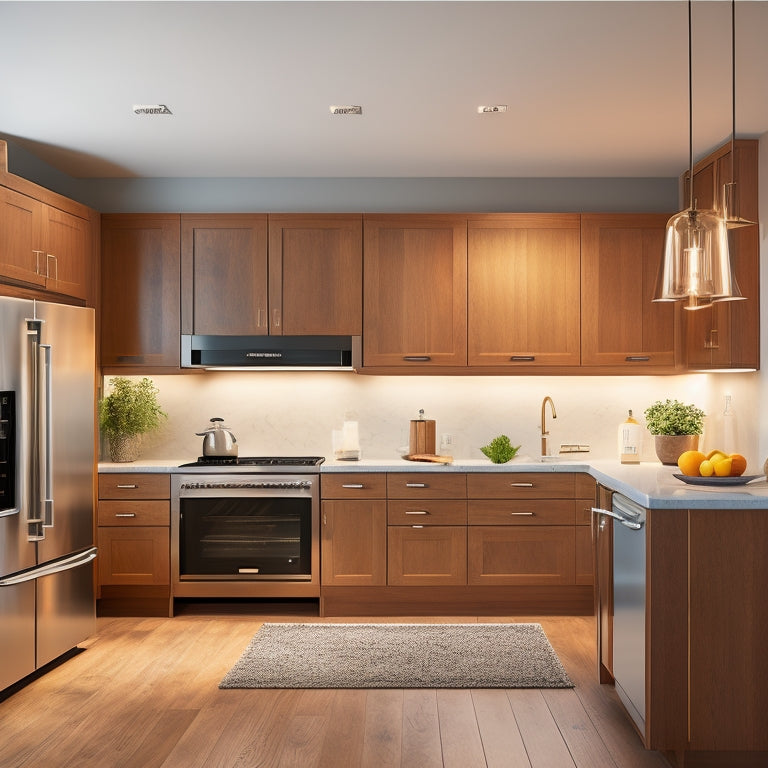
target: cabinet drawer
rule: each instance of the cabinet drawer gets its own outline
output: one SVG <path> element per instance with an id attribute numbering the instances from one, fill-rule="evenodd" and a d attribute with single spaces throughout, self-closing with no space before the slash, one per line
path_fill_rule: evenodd
<path id="1" fill-rule="evenodd" d="M 101 473 L 99 477 L 99 499 L 170 499 L 170 475 L 165 474 Z"/>
<path id="2" fill-rule="evenodd" d="M 436 500 L 426 499 L 422 501 L 414 500 L 390 500 L 387 505 L 389 525 L 465 525 L 467 521 L 467 502 L 463 500 Z"/>
<path id="3" fill-rule="evenodd" d="M 566 499 L 546 500 L 469 500 L 468 505 L 468 521 L 470 525 L 575 525 L 575 501 Z"/>
<path id="4" fill-rule="evenodd" d="M 511 499 L 522 498 L 574 498 L 574 474 L 570 473 L 504 473 L 468 474 L 467 479 L 468 498 L 507 498 Z"/>
<path id="5" fill-rule="evenodd" d="M 468 584 L 519 585 L 573 585 L 575 581 L 575 527 L 562 526 L 475 526 L 468 528 Z"/>
<path id="6" fill-rule="evenodd" d="M 446 499 L 464 499 L 467 495 L 467 476 L 463 474 L 412 473 L 388 473 L 387 478 L 387 497 L 398 499 L 435 498 Z"/>
<path id="7" fill-rule="evenodd" d="M 382 473 L 350 473 L 346 474 L 333 474 L 321 475 L 321 497 L 325 499 L 378 498 L 384 498 L 386 494 L 386 475 Z"/>
<path id="8" fill-rule="evenodd" d="M 466 584 L 467 568 L 467 528 L 463 526 L 425 526 L 421 527 L 391 526 L 388 530 L 388 585 L 415 586 L 460 585 Z"/>
<path id="9" fill-rule="evenodd" d="M 101 500 L 98 505 L 98 526 L 170 526 L 170 502 L 162 500 L 152 500 L 140 502 L 120 500 Z"/>
<path id="10" fill-rule="evenodd" d="M 587 474 L 583 473 L 579 473 L 574 475 L 575 485 L 575 496 L 578 498 L 584 498 L 589 499 L 593 504 L 596 498 L 596 490 L 597 484 L 594 478 Z"/>
<path id="11" fill-rule="evenodd" d="M 170 585 L 170 563 L 169 532 L 168 528 L 152 527 L 101 527 L 98 532 L 98 563 L 99 583 L 103 585 Z"/>

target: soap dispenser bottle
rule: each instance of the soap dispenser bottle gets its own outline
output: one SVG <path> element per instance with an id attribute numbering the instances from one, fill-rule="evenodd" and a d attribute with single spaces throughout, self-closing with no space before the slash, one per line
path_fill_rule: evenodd
<path id="1" fill-rule="evenodd" d="M 618 434 L 618 440 L 619 456 L 621 464 L 635 464 L 640 463 L 640 450 L 642 435 L 642 430 L 640 425 L 633 417 L 631 408 L 628 412 L 628 418 L 619 425 Z"/>

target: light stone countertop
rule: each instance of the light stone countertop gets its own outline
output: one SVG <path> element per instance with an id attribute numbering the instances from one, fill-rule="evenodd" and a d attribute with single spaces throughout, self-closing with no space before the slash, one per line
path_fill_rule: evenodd
<path id="1" fill-rule="evenodd" d="M 636 465 L 623 465 L 614 460 L 554 460 L 536 461 L 522 456 L 500 466 L 485 459 L 458 460 L 448 465 L 409 461 L 399 458 L 365 459 L 357 461 L 327 461 L 319 467 L 320 473 L 391 472 L 465 473 L 474 472 L 494 473 L 505 472 L 586 472 L 603 485 L 626 496 L 644 507 L 654 509 L 768 509 L 768 484 L 764 476 L 746 485 L 721 487 L 689 485 L 674 477 L 678 468 L 647 461 Z M 179 468 L 190 459 L 179 460 L 139 460 L 129 463 L 99 463 L 98 470 L 103 473 L 215 473 L 217 468 Z M 243 467 L 242 472 L 248 472 L 248 467 Z"/>

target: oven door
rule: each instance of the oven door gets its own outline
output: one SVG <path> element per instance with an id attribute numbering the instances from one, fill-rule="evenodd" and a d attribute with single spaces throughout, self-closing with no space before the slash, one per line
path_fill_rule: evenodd
<path id="1" fill-rule="evenodd" d="M 172 506 L 172 533 L 175 579 L 179 582 L 222 581 L 260 581 L 309 582 L 313 580 L 317 534 L 319 498 L 317 476 L 253 477 L 219 475 L 211 477 L 181 476 Z"/>

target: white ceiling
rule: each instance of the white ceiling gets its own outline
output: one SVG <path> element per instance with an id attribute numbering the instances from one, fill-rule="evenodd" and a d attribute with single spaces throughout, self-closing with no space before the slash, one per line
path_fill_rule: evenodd
<path id="1" fill-rule="evenodd" d="M 18 142 L 52 165 L 76 177 L 675 177 L 688 163 L 687 3 L 676 0 L 625 2 L 388 2 L 0 2 L 0 134 Z M 729 138 L 731 130 L 730 2 L 698 1 L 693 4 L 694 64 L 694 152 L 698 157 Z M 768 131 L 768 2 L 737 2 L 737 135 L 754 137 Z M 151 116 L 133 114 L 133 105 L 166 104 L 174 114 Z M 331 116 L 331 105 L 363 105 L 363 116 Z M 507 114 L 478 115 L 477 106 L 507 103 Z"/>

